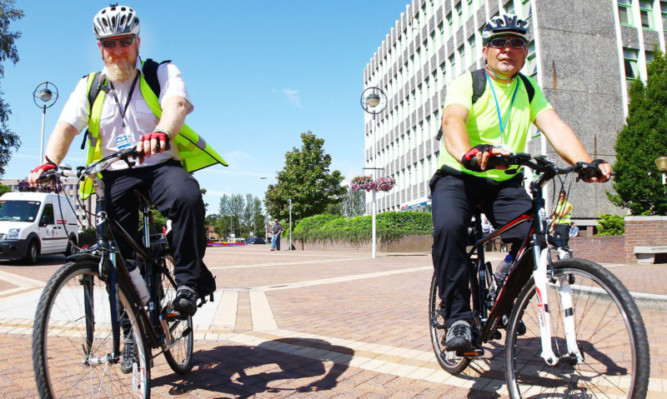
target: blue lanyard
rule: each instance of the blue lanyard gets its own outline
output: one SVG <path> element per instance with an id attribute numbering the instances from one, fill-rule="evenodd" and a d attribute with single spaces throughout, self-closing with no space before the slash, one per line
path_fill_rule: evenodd
<path id="1" fill-rule="evenodd" d="M 515 88 L 509 108 L 506 113 L 506 118 L 504 124 L 502 118 L 500 109 L 496 94 L 491 81 L 490 77 L 486 73 L 486 78 L 490 86 L 495 100 L 498 118 L 500 123 L 501 141 L 504 145 L 505 142 L 504 139 L 504 131 L 507 124 L 510 118 L 513 105 L 518 88 L 518 79 L 515 80 L 516 83 Z"/>

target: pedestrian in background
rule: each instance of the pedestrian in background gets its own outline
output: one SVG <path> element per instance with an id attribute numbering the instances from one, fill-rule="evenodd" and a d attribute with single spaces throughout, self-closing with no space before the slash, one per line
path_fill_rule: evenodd
<path id="1" fill-rule="evenodd" d="M 280 236 L 283 231 L 283 229 L 281 225 L 277 219 L 276 218 L 274 226 L 272 228 L 272 232 L 271 251 L 280 251 Z"/>

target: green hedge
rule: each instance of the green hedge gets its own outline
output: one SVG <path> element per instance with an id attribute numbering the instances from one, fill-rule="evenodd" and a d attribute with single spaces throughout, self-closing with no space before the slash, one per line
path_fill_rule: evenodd
<path id="1" fill-rule="evenodd" d="M 301 220 L 297 223 L 292 234 L 293 239 L 306 242 L 313 241 L 346 241 L 357 243 L 370 241 L 372 236 L 372 216 L 345 217 L 332 215 L 318 215 Z M 433 231 L 431 212 L 389 212 L 376 215 L 376 226 L 378 239 L 383 242 L 393 241 L 409 235 L 431 235 Z"/>

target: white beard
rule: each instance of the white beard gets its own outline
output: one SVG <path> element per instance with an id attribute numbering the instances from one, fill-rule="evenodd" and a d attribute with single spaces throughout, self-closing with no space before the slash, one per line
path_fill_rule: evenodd
<path id="1" fill-rule="evenodd" d="M 135 76 L 135 65 L 125 61 L 119 61 L 117 62 L 111 62 L 106 64 L 107 71 L 109 80 L 112 82 L 124 82 L 131 78 Z"/>

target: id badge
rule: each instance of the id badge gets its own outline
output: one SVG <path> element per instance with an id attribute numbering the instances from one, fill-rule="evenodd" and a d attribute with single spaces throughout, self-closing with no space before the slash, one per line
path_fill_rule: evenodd
<path id="1" fill-rule="evenodd" d="M 118 150 L 122 150 L 136 145 L 136 141 L 133 135 L 125 135 L 117 137 L 116 136 L 115 143 L 116 141 L 116 146 Z"/>

